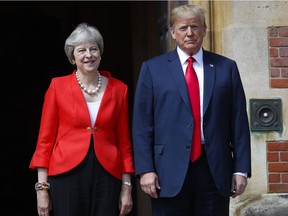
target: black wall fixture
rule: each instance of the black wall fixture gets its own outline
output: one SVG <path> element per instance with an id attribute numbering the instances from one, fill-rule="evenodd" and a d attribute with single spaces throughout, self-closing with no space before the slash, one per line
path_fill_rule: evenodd
<path id="1" fill-rule="evenodd" d="M 280 99 L 250 99 L 250 123 L 251 131 L 262 131 L 266 132 L 273 131 L 281 131 L 283 130 L 282 121 L 282 100 Z"/>

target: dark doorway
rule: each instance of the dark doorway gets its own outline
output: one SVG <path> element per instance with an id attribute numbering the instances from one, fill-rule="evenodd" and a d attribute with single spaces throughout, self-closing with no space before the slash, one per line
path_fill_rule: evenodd
<path id="1" fill-rule="evenodd" d="M 166 47 L 164 39 L 166 32 L 166 2 L 126 1 L 50 1 L 27 2 L 19 1 L 0 2 L 0 18 L 1 28 L 0 39 L 1 85 L 0 89 L 2 93 L 1 102 L 2 126 L 1 175 L 0 179 L 2 195 L 2 202 L 0 211 L 1 215 L 15 215 L 19 214 L 30 215 L 37 215 L 36 208 L 36 197 L 34 186 L 37 179 L 36 172 L 28 168 L 35 147 L 40 121 L 43 98 L 52 77 L 66 75 L 72 72 L 73 68 L 68 61 L 63 50 L 65 40 L 77 24 L 84 22 L 94 25 L 99 29 L 104 38 L 104 52 L 101 63 L 101 69 L 109 70 L 113 76 L 118 78 L 128 84 L 130 91 L 130 105 L 132 106 L 135 83 L 142 61 L 163 51 Z M 135 207 L 131 215 L 136 215 L 137 203 L 135 200 Z"/>

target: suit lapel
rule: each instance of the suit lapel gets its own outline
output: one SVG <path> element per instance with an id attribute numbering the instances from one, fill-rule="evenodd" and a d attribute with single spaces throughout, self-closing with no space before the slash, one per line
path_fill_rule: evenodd
<path id="1" fill-rule="evenodd" d="M 83 94 L 75 77 L 75 70 L 71 76 L 70 76 L 73 101 L 73 107 L 74 113 L 77 118 L 75 117 L 75 119 L 80 119 L 85 125 L 90 125 L 90 117 L 88 108 Z"/>
<path id="2" fill-rule="evenodd" d="M 103 95 L 99 109 L 99 111 L 97 112 L 101 113 L 101 115 L 97 115 L 96 122 L 97 127 L 103 123 L 107 123 L 105 121 L 107 120 L 107 116 L 111 116 L 112 115 L 111 113 L 113 110 L 113 108 L 115 101 L 112 100 L 113 96 L 113 85 L 114 87 L 113 81 L 109 72 L 107 71 L 100 71 L 100 74 L 103 76 L 107 77 L 108 79 L 107 85 Z"/>
<path id="3" fill-rule="evenodd" d="M 189 110 L 191 110 L 191 106 L 189 96 L 186 85 L 186 83 L 184 75 L 180 61 L 177 53 L 176 49 L 175 49 L 168 58 L 168 67 L 174 81 L 176 85 L 176 87 L 179 91 L 181 97 Z"/>
<path id="4" fill-rule="evenodd" d="M 212 55 L 209 52 L 205 51 L 203 53 L 204 79 L 204 87 L 203 106 L 203 113 L 205 116 L 205 113 L 208 107 L 209 102 L 211 98 L 214 86 L 215 80 L 216 65 L 214 63 L 214 59 Z"/>

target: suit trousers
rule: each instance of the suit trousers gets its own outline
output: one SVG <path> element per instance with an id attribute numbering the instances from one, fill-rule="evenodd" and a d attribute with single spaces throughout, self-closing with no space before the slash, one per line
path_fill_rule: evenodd
<path id="1" fill-rule="evenodd" d="M 89 151 L 83 162 L 71 171 L 64 174 L 53 176 L 49 176 L 48 178 L 50 185 L 50 195 L 52 202 L 52 216 L 99 216 L 104 215 L 115 216 L 119 216 L 119 197 L 121 189 L 121 181 L 109 174 L 100 164 L 95 155 L 93 141 L 92 137 Z"/>
<path id="2" fill-rule="evenodd" d="M 204 148 L 202 146 L 202 154 L 194 163 L 190 162 L 187 174 L 182 188 L 180 192 L 175 197 L 167 198 L 156 198 L 158 199 L 151 198 L 152 206 L 153 216 L 229 216 L 229 206 L 230 198 L 222 196 L 218 191 L 214 183 L 209 167 L 207 159 Z"/>

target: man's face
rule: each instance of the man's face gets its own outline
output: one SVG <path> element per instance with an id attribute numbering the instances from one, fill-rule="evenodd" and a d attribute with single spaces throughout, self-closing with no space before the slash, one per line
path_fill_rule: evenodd
<path id="1" fill-rule="evenodd" d="M 188 19 L 181 19 L 176 21 L 174 25 L 170 30 L 173 39 L 175 39 L 178 46 L 185 52 L 190 56 L 198 52 L 202 45 L 203 40 L 206 34 L 206 28 L 198 17 L 192 17 Z"/>

